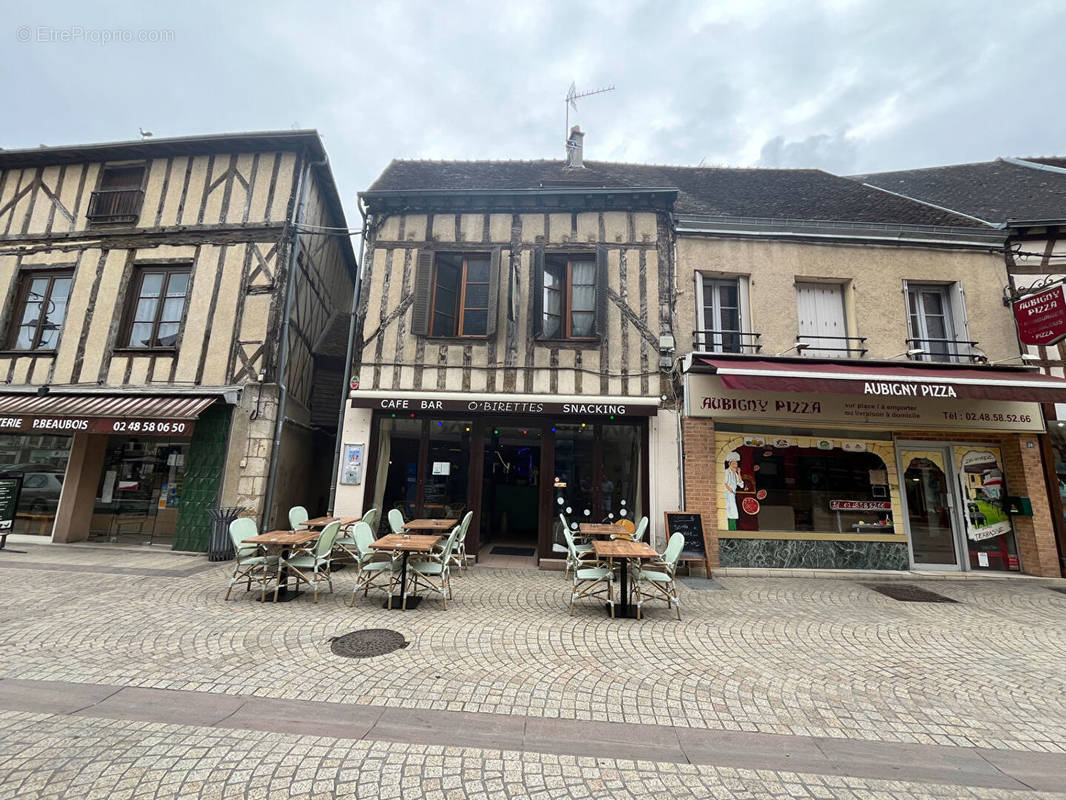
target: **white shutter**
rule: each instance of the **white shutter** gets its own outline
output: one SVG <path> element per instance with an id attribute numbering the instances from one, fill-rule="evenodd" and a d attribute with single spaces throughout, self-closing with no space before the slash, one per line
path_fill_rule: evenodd
<path id="1" fill-rule="evenodd" d="M 806 283 L 796 283 L 800 341 L 806 343 L 810 346 L 802 351 L 803 355 L 815 357 L 846 357 L 848 342 L 842 338 L 822 338 L 826 337 L 846 337 L 847 333 L 843 299 L 843 286 L 838 284 Z"/>

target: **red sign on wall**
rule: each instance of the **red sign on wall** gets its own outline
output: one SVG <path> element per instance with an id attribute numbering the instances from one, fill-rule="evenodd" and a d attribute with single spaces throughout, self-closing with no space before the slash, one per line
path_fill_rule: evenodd
<path id="1" fill-rule="evenodd" d="M 1063 283 L 1014 301 L 1013 306 L 1020 341 L 1027 345 L 1050 345 L 1066 338 L 1066 290 Z"/>

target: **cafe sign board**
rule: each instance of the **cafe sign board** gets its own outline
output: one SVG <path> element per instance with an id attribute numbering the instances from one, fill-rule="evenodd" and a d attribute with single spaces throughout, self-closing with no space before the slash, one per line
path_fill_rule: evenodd
<path id="1" fill-rule="evenodd" d="M 0 432 L 67 434 L 81 433 L 187 437 L 191 436 L 194 426 L 194 420 L 184 419 L 136 417 L 119 418 L 115 417 L 8 415 L 0 417 Z"/>
<path id="2" fill-rule="evenodd" d="M 1052 345 L 1066 338 L 1066 284 L 1059 283 L 1053 286 L 1022 297 L 1013 302 L 1013 310 L 1021 343 L 1028 345 Z"/>
<path id="3" fill-rule="evenodd" d="M 621 398 L 612 401 L 566 402 L 534 401 L 502 395 L 497 399 L 471 397 L 467 399 L 443 399 L 397 396 L 390 397 L 362 396 L 357 392 L 352 392 L 350 403 L 352 408 L 371 408 L 399 414 L 412 415 L 441 412 L 512 414 L 540 416 L 555 415 L 581 417 L 617 417 L 656 416 L 658 405 L 628 403 Z"/>
<path id="4" fill-rule="evenodd" d="M 1039 404 L 1029 402 L 971 399 L 960 400 L 947 397 L 905 393 L 893 393 L 862 395 L 842 394 L 810 394 L 794 392 L 768 392 L 726 389 L 717 375 L 689 374 L 686 396 L 687 412 L 689 416 L 799 424 L 823 423 L 850 427 L 875 426 L 883 429 L 986 430 L 1039 432 L 1045 429 Z"/>

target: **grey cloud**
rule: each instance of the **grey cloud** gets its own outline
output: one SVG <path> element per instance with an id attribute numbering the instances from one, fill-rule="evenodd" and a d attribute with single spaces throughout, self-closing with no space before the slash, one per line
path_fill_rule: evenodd
<path id="1" fill-rule="evenodd" d="M 816 168 L 840 174 L 847 174 L 853 170 L 856 162 L 858 149 L 855 143 L 839 133 L 834 135 L 816 134 L 799 141 L 787 141 L 781 136 L 774 137 L 763 145 L 757 167 Z"/>

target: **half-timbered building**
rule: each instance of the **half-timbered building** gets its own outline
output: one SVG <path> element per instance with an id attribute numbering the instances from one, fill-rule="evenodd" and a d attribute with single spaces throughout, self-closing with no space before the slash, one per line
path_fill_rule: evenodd
<path id="1" fill-rule="evenodd" d="M 365 475 L 341 473 L 336 509 L 399 508 L 407 515 L 453 516 L 470 508 L 476 515 L 466 545 L 472 554 L 488 542 L 552 559 L 565 549 L 558 512 L 576 521 L 635 518 L 677 505 L 679 479 L 675 406 L 660 356 L 672 348 L 673 254 L 670 214 L 677 190 L 610 175 L 606 165 L 582 164 L 580 132 L 574 131 L 568 162 L 393 162 L 361 198 L 370 221 L 357 320 L 358 368 L 344 427 L 344 448 L 355 464 L 366 458 Z"/>
<path id="2" fill-rule="evenodd" d="M 252 508 L 268 525 L 291 503 L 326 505 L 343 377 L 336 368 L 339 337 L 345 340 L 357 266 L 322 142 L 314 130 L 220 135 L 0 151 L 0 280 L 6 296 L 0 316 L 0 472 L 22 478 L 16 530 L 71 541 L 97 537 L 121 541 L 169 542 L 179 549 L 205 549 L 211 525 L 208 510 L 220 505 Z"/>

